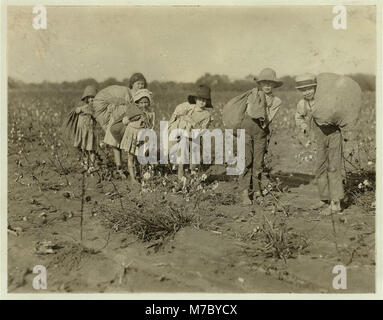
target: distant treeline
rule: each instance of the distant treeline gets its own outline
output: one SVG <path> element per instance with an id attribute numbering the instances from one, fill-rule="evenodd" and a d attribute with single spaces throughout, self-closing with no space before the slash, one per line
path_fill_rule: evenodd
<path id="1" fill-rule="evenodd" d="M 98 82 L 94 79 L 90 78 L 70 82 L 66 81 L 59 83 L 45 81 L 41 83 L 28 83 L 8 77 L 8 89 L 40 91 L 81 91 L 86 85 L 95 85 L 99 90 L 108 86 L 116 84 L 129 86 L 129 78 L 125 78 L 121 82 L 114 78 L 109 78 L 102 82 Z M 254 87 L 254 76 L 250 75 L 240 80 L 230 80 L 228 76 L 224 75 L 213 75 L 206 73 L 195 82 L 209 85 L 214 91 L 239 91 L 248 90 Z M 193 89 L 195 83 L 187 83 L 170 81 L 162 82 L 155 80 L 149 83 L 150 89 L 156 92 L 161 91 L 172 91 L 179 90 L 188 91 Z M 363 91 L 375 91 L 375 75 L 365 74 L 350 74 L 348 75 L 359 83 Z M 295 90 L 295 84 L 294 77 L 289 76 L 285 76 L 280 79 L 285 83 L 279 90 Z"/>

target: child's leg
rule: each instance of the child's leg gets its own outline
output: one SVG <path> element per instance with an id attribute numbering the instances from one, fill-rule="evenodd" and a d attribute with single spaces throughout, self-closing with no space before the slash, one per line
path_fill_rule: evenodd
<path id="1" fill-rule="evenodd" d="M 95 166 L 95 151 L 89 151 L 90 166 Z"/>
<path id="2" fill-rule="evenodd" d="M 113 150 L 114 158 L 116 166 L 117 172 L 123 180 L 127 178 L 125 174 L 123 173 L 122 166 L 121 151 L 122 150 L 116 147 L 113 147 Z"/>
<path id="3" fill-rule="evenodd" d="M 262 175 L 264 164 L 264 158 L 266 150 L 267 136 L 259 136 L 254 138 L 253 143 L 253 162 L 252 173 L 253 183 L 254 197 L 254 201 L 258 197 L 262 196 Z"/>
<path id="4" fill-rule="evenodd" d="M 252 188 L 251 185 L 252 168 L 253 162 L 253 148 L 254 146 L 252 136 L 245 134 L 245 168 L 244 172 L 240 175 L 238 181 L 241 192 L 242 204 L 247 205 L 251 204 L 251 202 L 249 198 L 249 191 L 250 193 Z"/>
<path id="5" fill-rule="evenodd" d="M 330 195 L 331 203 L 333 211 L 341 211 L 340 200 L 344 198 L 344 192 L 342 174 L 342 156 L 343 158 L 342 149 L 342 136 L 340 131 L 336 131 L 329 135 L 328 170 L 328 176 Z"/>
<path id="6" fill-rule="evenodd" d="M 118 171 L 119 170 L 120 170 L 122 165 L 121 152 L 122 151 L 118 148 L 117 147 L 113 147 L 113 151 L 115 163 Z"/>
<path id="7" fill-rule="evenodd" d="M 182 180 L 181 179 L 183 178 L 184 174 L 184 165 L 182 164 L 178 164 L 178 179 Z"/>
<path id="8" fill-rule="evenodd" d="M 131 181 L 135 183 L 139 183 L 138 182 L 136 179 L 135 157 L 134 155 L 129 153 L 128 156 L 128 171 L 131 178 Z"/>
<path id="9" fill-rule="evenodd" d="M 326 136 L 319 127 L 315 127 L 315 132 L 317 143 L 316 163 L 315 176 L 318 190 L 319 194 L 320 200 L 325 202 L 330 200 L 329 190 L 328 175 L 328 151 L 327 138 Z"/>

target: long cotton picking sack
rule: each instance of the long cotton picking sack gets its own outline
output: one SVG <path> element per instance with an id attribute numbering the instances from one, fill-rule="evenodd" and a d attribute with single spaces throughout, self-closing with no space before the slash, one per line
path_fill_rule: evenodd
<path id="1" fill-rule="evenodd" d="M 135 104 L 127 104 L 126 107 L 126 113 L 117 118 L 112 124 L 110 128 L 110 131 L 112 135 L 116 140 L 120 142 L 124 134 L 126 127 L 127 126 L 122 123 L 124 117 L 127 117 L 130 121 L 134 121 L 138 120 L 143 113 Z"/>
<path id="2" fill-rule="evenodd" d="M 361 89 L 357 82 L 346 76 L 329 73 L 323 73 L 318 75 L 317 80 L 317 89 L 315 95 L 315 108 L 313 112 L 313 119 L 320 125 L 336 125 L 342 128 L 348 125 L 352 126 L 355 125 L 359 117 L 361 108 Z"/>
<path id="3" fill-rule="evenodd" d="M 95 112 L 95 117 L 98 122 L 105 131 L 110 119 L 110 113 L 108 110 L 108 106 L 112 104 L 116 105 L 130 103 L 132 98 L 130 91 L 127 87 L 123 86 L 116 85 L 112 85 L 105 88 L 98 92 L 94 99 L 93 104 Z"/>
<path id="4" fill-rule="evenodd" d="M 233 98 L 225 104 L 223 108 L 222 115 L 223 124 L 224 124 L 226 128 L 235 129 L 241 128 L 242 122 L 245 117 L 246 109 L 249 108 L 251 109 L 251 114 L 252 118 L 265 118 L 265 103 L 264 96 L 259 94 L 258 90 L 259 89 L 255 88 L 248 91 Z"/>
<path id="5" fill-rule="evenodd" d="M 64 120 L 62 126 L 62 131 L 65 136 L 66 137 L 71 141 L 73 142 L 77 129 L 78 123 L 79 113 L 78 115 L 75 111 L 75 109 L 74 109 L 70 111 L 70 112 Z"/>

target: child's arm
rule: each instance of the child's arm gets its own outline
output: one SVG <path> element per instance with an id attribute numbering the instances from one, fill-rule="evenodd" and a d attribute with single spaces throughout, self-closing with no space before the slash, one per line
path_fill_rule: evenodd
<path id="1" fill-rule="evenodd" d="M 306 121 L 306 115 L 304 101 L 302 98 L 302 100 L 298 102 L 296 111 L 295 115 L 295 119 L 296 125 L 303 133 L 307 133 L 306 132 L 308 128 Z"/>
<path id="2" fill-rule="evenodd" d="M 75 111 L 77 114 L 82 113 L 87 114 L 91 114 L 91 116 L 93 112 L 92 111 L 89 105 L 85 104 L 85 105 L 80 106 L 75 109 Z"/>
<path id="3" fill-rule="evenodd" d="M 209 117 L 208 117 L 200 122 L 199 124 L 201 129 L 207 129 L 209 126 L 212 118 L 211 117 L 210 115 Z"/>
<path id="4" fill-rule="evenodd" d="M 198 136 L 197 137 L 197 138 L 205 133 L 205 131 L 209 126 L 211 122 L 212 118 L 211 116 L 210 116 L 206 118 L 197 123 L 198 127 L 198 128 L 195 129 L 201 129 L 201 130 Z"/>
<path id="5" fill-rule="evenodd" d="M 187 113 L 189 104 L 185 103 L 181 103 L 183 104 L 178 105 L 175 109 L 169 121 L 169 124 L 173 123 L 175 121 L 180 117 L 185 115 Z"/>

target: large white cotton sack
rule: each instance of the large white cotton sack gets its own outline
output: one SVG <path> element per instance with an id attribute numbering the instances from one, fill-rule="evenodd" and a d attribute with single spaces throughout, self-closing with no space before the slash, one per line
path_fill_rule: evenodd
<path id="1" fill-rule="evenodd" d="M 322 73 L 317 76 L 317 89 L 315 95 L 315 108 L 313 112 L 313 119 L 320 125 L 336 125 L 342 128 L 346 126 L 351 126 L 355 125 L 359 117 L 362 103 L 361 93 L 361 89 L 358 83 L 349 77 L 332 73 Z"/>

